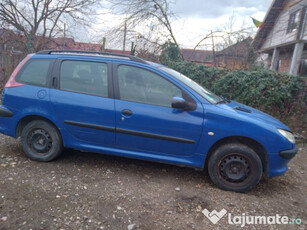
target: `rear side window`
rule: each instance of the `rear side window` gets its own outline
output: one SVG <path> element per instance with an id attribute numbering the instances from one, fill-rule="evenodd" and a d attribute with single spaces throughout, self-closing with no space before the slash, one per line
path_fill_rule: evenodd
<path id="1" fill-rule="evenodd" d="M 46 86 L 47 84 L 47 78 L 49 69 L 53 60 L 49 59 L 32 59 L 27 62 L 25 66 L 20 72 L 16 78 L 16 81 L 22 83 L 35 85 L 42 86 Z"/>
<path id="2" fill-rule="evenodd" d="M 82 93 L 89 94 L 97 95 L 99 96 L 108 97 L 108 85 L 107 68 L 107 64 L 103 63 L 83 61 L 63 61 L 61 65 L 60 78 L 60 89 L 65 90 Z"/>

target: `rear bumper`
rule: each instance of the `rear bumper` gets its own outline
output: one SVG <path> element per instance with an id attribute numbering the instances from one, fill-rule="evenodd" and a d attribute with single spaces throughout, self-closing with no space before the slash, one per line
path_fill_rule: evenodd
<path id="1" fill-rule="evenodd" d="M 269 153 L 268 155 L 269 161 L 269 165 L 268 169 L 266 173 L 266 176 L 271 177 L 279 176 L 283 174 L 288 170 L 288 166 L 287 165 L 290 160 L 297 154 L 298 150 L 297 146 L 293 146 L 295 147 L 292 149 L 281 151 L 278 153 Z"/>
<path id="2" fill-rule="evenodd" d="M 0 106 L 0 133 L 10 136 L 14 137 L 15 135 L 16 124 L 15 121 L 14 117 L 15 117 L 13 112 L 1 105 Z"/>
<path id="3" fill-rule="evenodd" d="M 0 117 L 12 117 L 13 115 L 13 113 L 7 109 L 6 109 L 2 107 L 0 107 Z"/>

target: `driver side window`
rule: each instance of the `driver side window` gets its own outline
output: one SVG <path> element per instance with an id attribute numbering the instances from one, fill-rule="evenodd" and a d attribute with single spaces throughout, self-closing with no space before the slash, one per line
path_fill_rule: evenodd
<path id="1" fill-rule="evenodd" d="M 164 78 L 150 71 L 136 67 L 123 65 L 118 66 L 118 77 L 119 83 L 120 99 L 130 101 L 148 104 L 167 107 L 171 107 L 172 99 L 174 97 L 182 97 L 182 91 L 176 86 Z"/>

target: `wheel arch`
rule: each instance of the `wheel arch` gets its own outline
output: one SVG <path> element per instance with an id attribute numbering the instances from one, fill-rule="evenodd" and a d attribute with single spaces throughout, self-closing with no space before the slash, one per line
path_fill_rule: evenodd
<path id="1" fill-rule="evenodd" d="M 38 115 L 28 115 L 19 120 L 19 121 L 16 128 L 16 138 L 20 137 L 23 129 L 29 122 L 36 120 L 42 120 L 47 122 L 54 126 L 62 138 L 61 132 L 60 131 L 55 123 L 49 119 L 45 117 Z"/>
<path id="2" fill-rule="evenodd" d="M 230 143 L 238 143 L 243 144 L 249 147 L 254 150 L 261 160 L 262 165 L 263 167 L 263 171 L 266 173 L 268 169 L 268 157 L 266 149 L 258 142 L 253 139 L 247 137 L 239 136 L 233 136 L 229 137 L 226 137 L 215 142 L 210 148 L 206 156 L 204 168 L 207 170 L 208 166 L 208 162 L 211 156 L 215 151 L 217 149 L 221 146 Z"/>

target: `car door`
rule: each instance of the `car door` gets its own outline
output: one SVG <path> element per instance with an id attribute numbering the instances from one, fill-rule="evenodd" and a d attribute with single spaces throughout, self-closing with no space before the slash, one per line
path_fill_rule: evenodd
<path id="1" fill-rule="evenodd" d="M 53 75 L 53 81 L 58 81 L 56 88 L 52 89 L 50 95 L 54 114 L 62 129 L 62 133 L 64 132 L 68 134 L 66 140 L 70 146 L 88 145 L 101 146 L 114 146 L 115 140 L 115 121 L 114 100 L 112 97 L 112 85 L 111 74 L 109 64 L 97 61 L 79 60 L 71 60 L 59 59 L 57 62 L 57 70 Z"/>
<path id="2" fill-rule="evenodd" d="M 203 116 L 203 107 L 191 94 L 186 92 L 173 83 L 162 76 L 151 70 L 130 65 L 116 64 L 114 68 L 115 101 L 116 121 L 116 145 L 120 148 L 137 151 L 142 153 L 169 154 L 179 156 L 187 156 L 192 155 L 195 151 L 202 132 Z M 195 104 L 195 109 L 192 111 L 185 111 L 172 108 L 171 104 L 172 100 L 175 96 L 184 98 Z"/>

